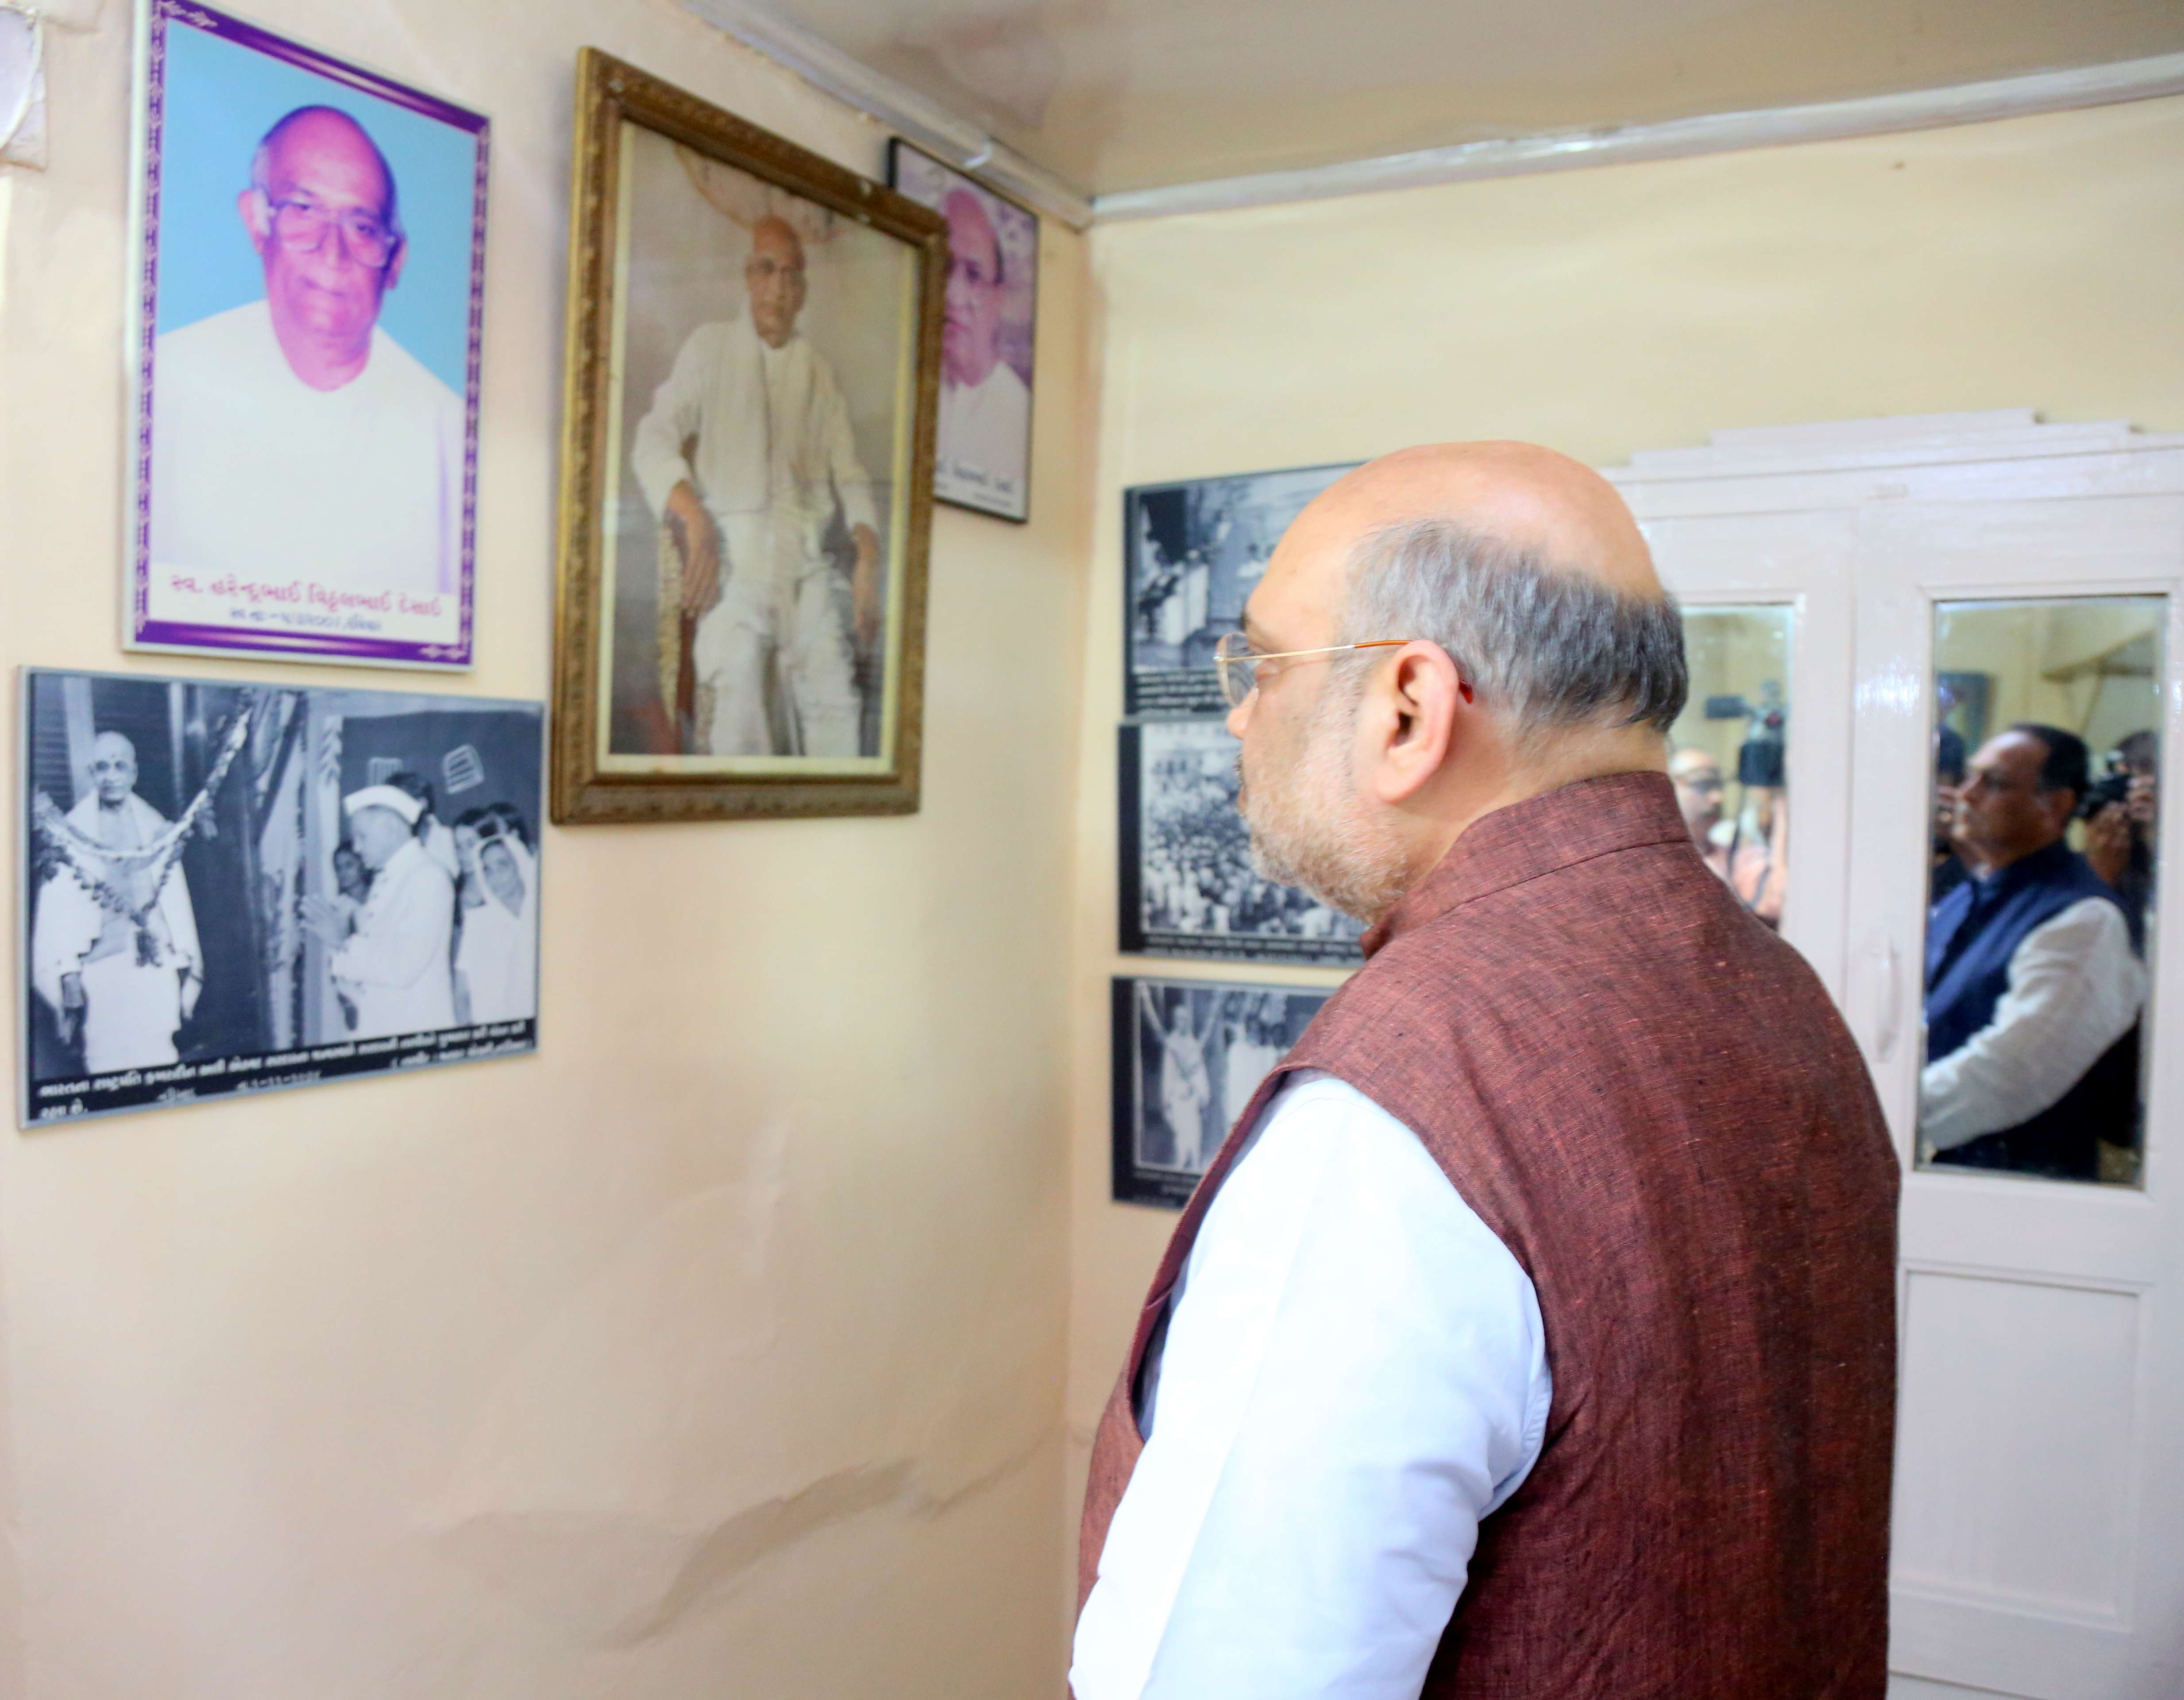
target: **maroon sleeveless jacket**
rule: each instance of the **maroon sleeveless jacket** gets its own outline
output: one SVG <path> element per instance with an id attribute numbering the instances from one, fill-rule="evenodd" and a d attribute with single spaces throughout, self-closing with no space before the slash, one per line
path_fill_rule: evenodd
<path id="1" fill-rule="evenodd" d="M 1879 1700 L 1886 1687 L 1886 1574 L 1894 1396 L 1897 1161 L 1860 1056 L 1821 986 L 1801 958 L 1747 913 L 1696 855 L 1665 777 L 1630 773 L 1575 784 L 1484 817 L 1367 940 L 1368 964 L 1330 1000 L 1241 1118 L 1185 1211 L 1159 1270 L 1095 1445 L 1080 1543 L 1080 1600 L 1139 1450 L 1129 1396 L 1148 1335 L 1233 1156 L 1284 1070 L 1318 1067 L 1349 1082 L 1407 1125 L 1534 1280 L 1544 1320 L 1553 1392 L 1541 1457 L 1515 1496 L 1483 1524 L 1468 1580 L 1424 1686 L 1429 1700 Z"/>

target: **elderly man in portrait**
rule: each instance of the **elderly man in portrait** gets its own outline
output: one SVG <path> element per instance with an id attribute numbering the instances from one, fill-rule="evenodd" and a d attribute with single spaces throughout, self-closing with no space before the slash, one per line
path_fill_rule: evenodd
<path id="1" fill-rule="evenodd" d="M 372 875 L 369 895 L 353 913 L 335 899 L 312 895 L 304 901 L 304 922 L 331 953 L 327 968 L 339 996 L 356 1011 L 353 1036 L 361 1039 L 439 1030 L 455 1026 L 452 956 L 455 900 L 453 879 L 425 848 L 416 832 L 426 805 L 410 789 L 388 782 L 367 786 L 343 798 L 350 839 Z"/>
<path id="2" fill-rule="evenodd" d="M 117 852 L 148 851 L 170 825 L 160 812 L 135 794 L 138 767 L 133 744 L 119 732 L 105 731 L 93 739 L 91 792 L 65 816 L 75 867 L 58 868 L 40 888 L 31 950 L 34 985 L 55 1013 L 65 1040 L 81 1030 L 86 1069 L 92 1074 L 175 1062 L 176 1031 L 193 1011 L 203 985 L 203 958 L 188 886 L 178 857 L 103 856 L 91 844 Z"/>
<path id="3" fill-rule="evenodd" d="M 1006 294 L 1006 262 L 997 233 L 980 196 L 959 187 L 948 193 L 941 207 L 949 226 L 950 259 L 946 292 L 935 488 L 939 496 L 985 505 L 1022 506 L 1027 471 L 1031 393 L 1011 365 L 1000 355 L 999 340 Z"/>
<path id="4" fill-rule="evenodd" d="M 744 272 L 749 311 L 699 328 L 686 340 L 633 435 L 630 464 L 652 508 L 674 539 L 697 698 L 688 737 L 711 755 L 856 756 L 861 711 L 840 571 L 828 542 L 838 522 L 855 550 L 849 597 L 857 647 L 871 652 L 878 639 L 883 593 L 878 525 L 870 481 L 858 458 L 845 402 L 829 363 L 795 328 L 807 294 L 804 244 L 788 221 L 770 215 L 754 224 Z M 769 702 L 769 670 L 778 682 Z"/>
<path id="5" fill-rule="evenodd" d="M 151 553 L 154 566 L 287 584 L 298 578 L 359 591 L 454 592 L 460 582 L 465 481 L 465 403 L 378 325 L 384 297 L 398 284 L 408 254 L 393 175 L 384 156 L 356 119 L 316 105 L 291 110 L 265 134 L 237 203 L 244 231 L 262 265 L 264 297 L 160 335 L 153 352 Z"/>
<path id="6" fill-rule="evenodd" d="M 1665 737 L 1687 694 L 1680 621 L 1621 499 L 1589 469 L 1524 444 L 1462 444 L 1401 452 L 1346 475 L 1295 520 L 1219 655 L 1242 767 L 1240 804 L 1261 869 L 1369 922 L 1365 965 L 1332 995 L 1239 1118 L 1177 1228 L 1095 1437 L 1089 1472 L 1072 1685 L 1077 1700 L 1442 1700 L 1490 1695 L 1528 1700 L 1882 1700 L 1886 1671 L 1897 1162 L 1859 1054 L 1813 971 L 1701 862 L 1665 772 Z"/>
<path id="7" fill-rule="evenodd" d="M 2129 1149 L 2137 1140 L 2139 1021 L 2147 987 L 2118 892 L 2066 844 L 2064 833 L 2090 784 L 2087 747 L 2074 733 L 2050 726 L 2028 722 L 2010 727 L 1973 752 L 1954 796 L 1958 833 L 1974 871 L 1933 905 L 1928 924 L 1925 971 L 1926 1060 L 1920 1078 L 1919 1133 L 1937 1162 L 2085 1180 L 2098 1177 L 2100 1142 Z"/>

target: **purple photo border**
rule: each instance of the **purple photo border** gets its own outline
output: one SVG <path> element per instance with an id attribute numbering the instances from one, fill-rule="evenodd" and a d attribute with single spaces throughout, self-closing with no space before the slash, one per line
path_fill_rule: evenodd
<path id="1" fill-rule="evenodd" d="M 131 643 L 146 647 L 460 669 L 472 665 L 477 457 L 489 126 L 488 118 L 189 0 L 148 0 L 142 253 L 138 288 L 138 403 L 135 429 L 135 510 L 132 518 Z M 459 641 L 450 645 L 325 634 L 281 635 L 244 627 L 154 621 L 149 616 L 152 433 L 166 31 L 170 19 L 472 134 L 476 140 L 465 395 L 465 482 Z"/>

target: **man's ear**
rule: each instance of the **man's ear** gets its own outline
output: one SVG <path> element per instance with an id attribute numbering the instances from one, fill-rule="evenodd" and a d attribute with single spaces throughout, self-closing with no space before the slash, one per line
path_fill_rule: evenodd
<path id="1" fill-rule="evenodd" d="M 1367 689 L 1379 749 L 1375 786 L 1383 802 L 1397 804 L 1414 795 L 1438 773 L 1461 734 L 1462 721 L 1472 713 L 1471 694 L 1446 652 L 1433 644 L 1420 641 L 1403 645 Z"/>
<path id="2" fill-rule="evenodd" d="M 393 289 L 398 282 L 406 256 L 407 248 L 406 237 L 397 241 L 383 269 L 382 291 Z"/>
<path id="3" fill-rule="evenodd" d="M 270 209 L 265 192 L 254 187 L 242 190 L 237 197 L 237 208 L 255 251 L 263 258 L 270 235 Z"/>

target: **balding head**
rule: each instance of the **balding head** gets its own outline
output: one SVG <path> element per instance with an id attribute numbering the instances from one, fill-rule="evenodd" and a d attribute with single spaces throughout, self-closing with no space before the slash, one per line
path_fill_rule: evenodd
<path id="1" fill-rule="evenodd" d="M 1680 622 L 1627 507 L 1605 479 L 1568 457 L 1530 444 L 1487 443 L 1412 448 L 1366 464 L 1330 486 L 1289 527 L 1245 609 L 1245 630 L 1258 654 L 1351 644 L 1388 645 L 1335 656 L 1323 668 L 1278 661 L 1258 670 L 1259 689 L 1230 719 L 1244 741 L 1249 818 L 1267 870 L 1375 919 L 1479 812 L 1585 777 L 1662 766 L 1662 735 L 1680 711 L 1686 690 Z M 1340 768 L 1328 740 L 1356 735 Z"/>
<path id="2" fill-rule="evenodd" d="M 314 389 L 327 392 L 354 380 L 364 366 L 385 293 L 399 281 L 405 252 L 395 179 L 384 154 L 356 118 L 331 107 L 306 106 L 287 113 L 266 131 L 252 159 L 249 187 L 238 196 L 238 209 L 262 264 L 268 304 L 278 342 L 296 376 Z"/>
<path id="3" fill-rule="evenodd" d="M 1384 455 L 1346 474 L 1305 508 L 1282 538 L 1250 611 L 1257 621 L 1317 620 L 1326 633 L 1337 631 L 1361 547 L 1376 535 L 1416 524 L 1446 526 L 1554 572 L 1574 575 L 1618 595 L 1657 601 L 1662 594 L 1647 547 L 1620 495 L 1597 472 L 1555 451 L 1518 442 L 1423 445 Z"/>
<path id="4" fill-rule="evenodd" d="M 138 777 L 136 754 L 132 741 L 118 731 L 98 732 L 92 743 L 91 769 L 92 785 L 103 807 L 119 808 L 133 791 Z"/>

